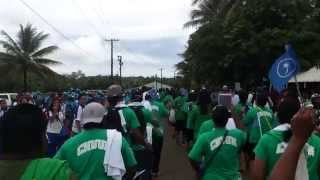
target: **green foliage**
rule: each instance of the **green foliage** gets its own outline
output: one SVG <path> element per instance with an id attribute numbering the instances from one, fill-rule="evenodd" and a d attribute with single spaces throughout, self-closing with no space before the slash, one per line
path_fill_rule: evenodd
<path id="1" fill-rule="evenodd" d="M 31 75 L 38 76 L 44 78 L 51 77 L 57 75 L 46 65 L 53 65 L 60 64 L 60 62 L 50 59 L 46 58 L 45 56 L 49 55 L 59 48 L 55 46 L 42 47 L 43 43 L 50 35 L 40 32 L 30 24 L 25 25 L 27 26 L 20 25 L 20 29 L 16 36 L 16 39 L 12 38 L 7 32 L 1 30 L 1 35 L 3 36 L 3 40 L 0 40 L 0 46 L 1 44 L 5 52 L 0 52 L 0 67 L 3 71 L 2 77 L 5 74 L 10 74 L 14 75 L 19 74 L 23 74 L 23 82 L 24 91 L 28 90 L 28 76 Z"/>
<path id="2" fill-rule="evenodd" d="M 295 49 L 301 62 L 302 69 L 305 70 L 315 65 L 320 64 L 320 51 L 318 50 L 320 37 L 320 0 L 283 0 L 279 1 L 269 0 L 231 0 L 227 1 L 213 0 L 202 0 L 195 3 L 197 7 L 191 14 L 192 20 L 185 25 L 195 25 L 199 28 L 190 36 L 187 48 L 183 55 L 184 61 L 176 65 L 179 71 L 184 78 L 184 82 L 189 82 L 188 86 L 200 86 L 201 84 L 216 85 L 238 81 L 245 85 L 251 85 L 261 82 L 262 78 L 267 76 L 268 71 L 275 59 L 283 53 L 285 43 L 291 43 Z M 211 9 L 213 13 L 209 13 L 210 9 L 205 7 L 212 3 Z M 194 16 L 195 11 L 201 11 L 196 13 L 200 16 Z"/>

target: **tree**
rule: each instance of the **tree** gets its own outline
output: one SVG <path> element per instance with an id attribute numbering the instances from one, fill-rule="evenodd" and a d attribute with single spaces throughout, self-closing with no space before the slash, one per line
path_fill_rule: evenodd
<path id="1" fill-rule="evenodd" d="M 184 62 L 177 65 L 178 70 L 184 77 L 186 82 L 196 82 L 198 87 L 203 84 L 214 85 L 220 85 L 226 83 L 240 82 L 245 85 L 256 85 L 266 77 L 271 66 L 275 59 L 283 53 L 284 49 L 284 44 L 291 43 L 296 50 L 303 71 L 315 65 L 320 64 L 320 51 L 318 50 L 320 39 L 320 3 L 316 0 L 284 0 L 280 1 L 268 0 L 227 0 L 224 2 L 217 0 L 199 0 L 195 5 L 199 15 L 197 19 L 191 19 L 197 26 L 197 30 L 190 36 L 186 50 L 183 54 Z M 212 9 L 219 9 L 220 14 L 213 13 L 209 16 L 208 8 L 200 8 L 213 3 Z M 220 2 L 225 5 L 219 5 Z"/>
<path id="2" fill-rule="evenodd" d="M 49 55 L 59 48 L 56 46 L 49 46 L 42 48 L 43 43 L 50 35 L 43 32 L 40 32 L 30 24 L 25 25 L 27 26 L 20 25 L 20 29 L 17 35 L 15 40 L 5 31 L 1 31 L 1 34 L 4 38 L 4 40 L 0 40 L 0 44 L 1 44 L 5 52 L 0 52 L 0 61 L 2 68 L 7 70 L 13 72 L 23 73 L 23 81 L 24 91 L 28 91 L 28 77 L 29 73 L 34 73 L 41 77 L 45 77 L 49 75 L 56 75 L 56 73 L 46 66 L 49 65 L 54 65 L 61 64 L 60 62 L 44 57 Z"/>

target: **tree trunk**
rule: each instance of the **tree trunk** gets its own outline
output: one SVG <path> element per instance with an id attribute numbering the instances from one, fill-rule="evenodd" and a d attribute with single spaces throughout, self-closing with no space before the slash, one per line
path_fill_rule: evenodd
<path id="1" fill-rule="evenodd" d="M 24 81 L 24 92 L 27 92 L 28 88 L 27 79 L 27 68 L 24 68 L 23 72 L 24 71 L 23 77 Z"/>

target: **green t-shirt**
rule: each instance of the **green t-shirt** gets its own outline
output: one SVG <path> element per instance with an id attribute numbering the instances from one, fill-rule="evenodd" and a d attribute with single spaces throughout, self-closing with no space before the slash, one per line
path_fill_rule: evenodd
<path id="1" fill-rule="evenodd" d="M 187 127 L 189 129 L 194 129 L 195 126 L 195 122 L 198 115 L 200 113 L 199 110 L 198 105 L 197 107 L 196 103 L 192 102 L 189 102 L 188 107 L 187 122 L 186 128 Z"/>
<path id="2" fill-rule="evenodd" d="M 55 159 L 43 158 L 44 159 L 26 160 L 0 160 L 0 179 L 3 180 L 40 180 L 44 179 L 49 180 L 67 180 L 76 179 L 71 170 L 65 161 Z"/>
<path id="3" fill-rule="evenodd" d="M 147 123 L 152 123 L 152 112 L 145 108 L 142 104 L 138 103 L 132 103 L 128 105 L 130 106 L 128 107 L 132 108 L 136 107 L 141 108 L 141 110 L 143 118 L 142 121 L 143 119 L 143 124 L 145 124 L 145 127 L 143 128 L 146 128 Z M 131 146 L 133 150 L 141 150 L 145 148 L 143 145 L 135 144 L 134 144 Z M 145 136 L 146 138 L 146 134 L 142 134 Z M 140 124 L 142 125 L 141 122 Z M 138 119 L 138 116 L 137 117 Z"/>
<path id="4" fill-rule="evenodd" d="M 196 140 L 198 136 L 199 131 L 202 124 L 204 122 L 211 119 L 211 116 L 207 114 L 200 114 L 200 111 L 199 114 L 198 113 L 195 121 L 194 132 L 194 140 Z"/>
<path id="5" fill-rule="evenodd" d="M 255 106 L 250 109 L 247 113 L 243 119 L 243 123 L 247 132 L 248 132 L 249 136 L 249 142 L 254 144 L 258 142 L 262 135 L 274 128 L 277 124 L 276 118 L 275 118 L 271 109 L 265 107 L 261 108 L 262 107 Z M 261 129 L 260 127 L 259 123 L 260 125 L 261 123 Z"/>
<path id="6" fill-rule="evenodd" d="M 245 133 L 237 129 L 229 130 L 224 143 L 213 159 L 209 165 L 206 165 L 206 169 L 204 173 L 203 180 L 238 180 L 240 175 L 239 170 L 240 169 L 239 165 L 240 153 L 246 141 Z M 226 129 L 215 129 L 215 130 L 202 134 L 199 137 L 189 154 L 189 158 L 197 162 L 201 162 L 204 156 L 205 162 L 209 160 L 208 159 L 220 144 L 223 138 Z"/>
<path id="7" fill-rule="evenodd" d="M 213 130 L 215 126 L 213 120 L 211 119 L 209 120 L 208 120 L 202 123 L 202 124 L 200 128 L 198 136 L 199 136 L 204 133 L 209 132 Z"/>
<path id="8" fill-rule="evenodd" d="M 168 118 L 169 114 L 169 110 L 165 107 L 163 103 L 158 101 L 151 101 L 152 111 L 152 115 L 153 121 L 157 122 L 159 125 L 159 127 L 155 127 L 153 130 L 153 138 L 154 140 L 158 140 L 163 138 L 164 128 L 163 120 L 167 118 Z"/>
<path id="9" fill-rule="evenodd" d="M 117 106 L 122 108 L 121 109 L 123 113 L 124 118 L 126 122 L 126 123 L 125 127 L 123 127 L 127 132 L 131 130 L 129 129 L 133 129 L 140 128 L 140 126 L 141 126 L 137 117 L 134 111 L 129 107 L 125 105 L 121 105 Z M 127 141 L 131 146 L 133 145 L 132 140 L 130 136 L 127 136 L 125 137 Z"/>
<path id="10" fill-rule="evenodd" d="M 174 101 L 175 117 L 176 121 L 186 121 L 187 119 L 186 102 L 184 97 L 179 96 L 177 97 L 176 97 Z"/>
<path id="11" fill-rule="evenodd" d="M 135 113 L 132 109 L 128 107 L 124 107 L 123 109 L 122 107 L 124 117 L 126 122 L 126 128 L 128 129 L 132 129 L 139 128 L 140 126 L 140 124 Z"/>
<path id="12" fill-rule="evenodd" d="M 104 159 L 107 140 L 106 130 L 102 129 L 91 129 L 93 130 L 84 131 L 68 140 L 60 149 L 54 158 L 64 160 L 68 162 L 72 170 L 83 180 L 112 180 L 111 177 L 106 176 L 104 169 L 103 163 Z M 123 137 L 121 151 L 124 163 L 126 167 L 132 167 L 137 164 L 132 150 L 126 140 Z"/>
<path id="13" fill-rule="evenodd" d="M 286 145 L 283 141 L 283 132 L 281 131 L 271 130 L 262 137 L 254 150 L 256 158 L 264 161 L 266 165 L 266 176 L 268 177 L 276 163 L 281 155 L 285 151 Z M 309 180 L 319 180 L 319 174 L 318 174 L 320 166 L 320 138 L 314 135 L 312 135 L 309 139 L 304 148 L 305 157 L 307 157 L 307 166 L 309 173 Z"/>

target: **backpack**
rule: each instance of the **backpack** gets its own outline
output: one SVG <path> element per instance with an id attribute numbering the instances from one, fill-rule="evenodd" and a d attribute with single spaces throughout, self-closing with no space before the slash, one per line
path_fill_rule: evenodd
<path id="1" fill-rule="evenodd" d="M 108 129 L 115 129 L 122 133 L 123 136 L 126 136 L 128 132 L 127 131 L 123 126 L 122 122 L 121 121 L 120 113 L 118 112 L 123 108 L 110 107 L 109 109 L 108 107 L 107 113 L 103 118 L 102 124 L 103 128 Z"/>
<path id="2" fill-rule="evenodd" d="M 143 106 L 130 106 L 130 107 L 135 113 L 141 126 L 140 125 L 140 130 L 143 135 L 145 134 L 146 130 L 146 125 L 147 125 L 145 121 L 145 118 L 143 112 Z"/>

